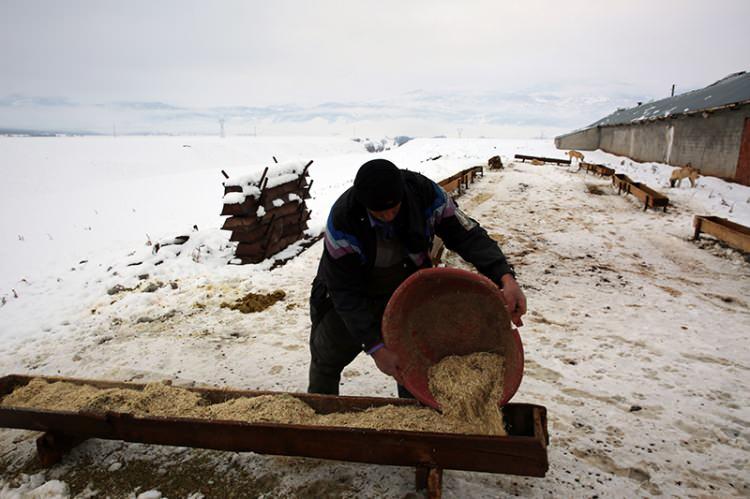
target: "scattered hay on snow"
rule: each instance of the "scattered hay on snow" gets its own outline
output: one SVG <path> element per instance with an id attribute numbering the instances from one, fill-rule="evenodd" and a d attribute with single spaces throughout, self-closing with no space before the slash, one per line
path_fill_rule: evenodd
<path id="1" fill-rule="evenodd" d="M 237 310 L 243 313 L 252 313 L 262 311 L 270 307 L 279 301 L 284 299 L 286 294 L 283 290 L 278 290 L 271 293 L 263 294 L 249 293 L 243 297 L 238 299 L 233 303 L 223 302 L 220 304 L 221 308 L 229 308 L 233 310 Z"/>

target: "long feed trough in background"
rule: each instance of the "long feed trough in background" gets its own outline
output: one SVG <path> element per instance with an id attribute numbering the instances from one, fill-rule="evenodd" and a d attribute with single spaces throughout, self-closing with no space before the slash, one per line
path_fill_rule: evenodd
<path id="1" fill-rule="evenodd" d="M 463 170 L 438 182 L 439 185 L 454 199 L 462 195 L 468 189 L 469 185 L 474 182 L 476 178 L 484 175 L 484 170 L 482 165 L 478 165 Z M 441 239 L 436 236 L 433 241 L 432 247 L 430 251 L 430 255 L 433 265 L 440 263 L 445 248 Z"/>
<path id="2" fill-rule="evenodd" d="M 520 154 L 515 154 L 514 159 L 520 159 L 523 163 L 527 160 L 531 161 L 536 160 L 546 163 L 554 163 L 560 165 L 570 165 L 572 160 L 568 159 L 550 158 L 546 157 Z"/>

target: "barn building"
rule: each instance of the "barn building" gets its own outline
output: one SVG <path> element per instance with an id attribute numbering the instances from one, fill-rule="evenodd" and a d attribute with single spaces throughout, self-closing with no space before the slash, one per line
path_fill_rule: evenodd
<path id="1" fill-rule="evenodd" d="M 728 76 L 704 88 L 637 106 L 629 109 L 619 109 L 612 114 L 584 128 L 555 138 L 555 145 L 560 149 L 594 150 L 599 149 L 615 154 L 629 157 L 637 161 L 661 162 L 676 166 L 682 166 L 689 163 L 704 174 L 724 178 L 750 186 L 750 73 L 742 71 Z"/>

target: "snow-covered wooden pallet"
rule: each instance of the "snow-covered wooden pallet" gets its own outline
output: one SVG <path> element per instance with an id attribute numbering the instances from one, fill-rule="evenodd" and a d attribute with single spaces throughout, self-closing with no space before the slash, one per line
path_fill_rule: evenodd
<path id="1" fill-rule="evenodd" d="M 224 184 L 224 204 L 221 215 L 230 215 L 221 229 L 233 231 L 229 240 L 238 242 L 235 254 L 237 258 L 231 263 L 258 263 L 286 248 L 291 244 L 303 238 L 310 214 L 305 202 L 310 196 L 309 192 L 313 181 L 308 182 L 308 169 L 312 161 L 306 163 L 294 162 L 274 166 L 273 170 L 267 167 L 261 174 L 256 173 L 227 180 Z"/>

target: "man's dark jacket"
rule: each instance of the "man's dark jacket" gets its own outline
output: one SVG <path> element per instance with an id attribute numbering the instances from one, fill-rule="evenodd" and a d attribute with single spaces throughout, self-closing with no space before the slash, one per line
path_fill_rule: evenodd
<path id="1" fill-rule="evenodd" d="M 368 294 L 368 281 L 374 265 L 377 244 L 375 230 L 365 207 L 355 199 L 352 187 L 339 197 L 330 211 L 325 233 L 325 247 L 313 285 L 310 302 L 312 315 L 321 317 L 332 305 L 351 334 L 360 341 L 365 351 L 381 342 L 380 324 L 382 317 L 372 311 Z M 455 203 L 440 186 L 419 173 L 402 170 L 404 185 L 404 195 L 399 213 L 393 223 L 396 234 L 408 254 L 407 260 L 413 264 L 413 271 L 431 266 L 429 252 L 435 235 L 441 238 L 447 248 L 457 253 L 495 283 L 501 286 L 501 276 L 513 272 L 497 243 L 489 237 L 484 229 L 458 209 Z"/>

